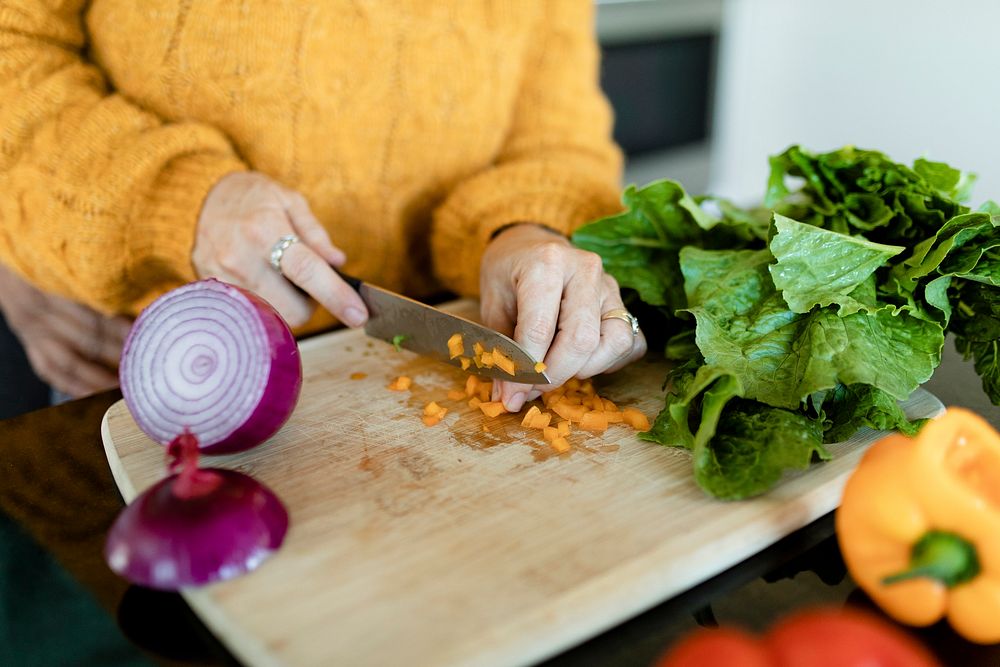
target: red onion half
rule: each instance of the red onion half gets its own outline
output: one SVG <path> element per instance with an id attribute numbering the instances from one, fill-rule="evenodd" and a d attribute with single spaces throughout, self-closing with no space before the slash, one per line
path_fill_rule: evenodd
<path id="1" fill-rule="evenodd" d="M 105 558 L 112 570 L 134 583 L 156 589 L 171 590 L 229 579 L 254 569 L 280 547 L 288 528 L 288 515 L 280 500 L 268 489 L 248 476 L 232 470 L 197 468 L 199 441 L 188 432 L 168 444 L 169 467 L 176 472 L 144 492 L 122 511 L 111 528 L 105 547 Z"/>
<path id="2" fill-rule="evenodd" d="M 286 422 L 296 403 L 302 383 L 302 367 L 297 345 L 286 323 L 270 305 L 250 292 L 212 278 L 191 283 L 163 295 L 143 310 L 134 324 L 124 346 L 118 375 L 126 404 L 139 427 L 154 440 L 165 445 L 187 429 L 197 437 L 204 454 L 220 454 L 248 449 L 268 439 Z"/>

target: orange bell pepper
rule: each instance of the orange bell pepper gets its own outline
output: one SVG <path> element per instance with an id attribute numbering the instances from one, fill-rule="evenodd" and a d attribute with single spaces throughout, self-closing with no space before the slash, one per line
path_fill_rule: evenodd
<path id="1" fill-rule="evenodd" d="M 838 540 L 848 569 L 859 586 L 892 617 L 913 626 L 927 626 L 946 616 L 957 633 L 978 644 L 1000 642 L 1000 435 L 980 417 L 963 409 L 949 408 L 945 415 L 928 423 L 914 439 L 895 434 L 882 439 L 869 449 L 848 481 L 836 517 Z"/>

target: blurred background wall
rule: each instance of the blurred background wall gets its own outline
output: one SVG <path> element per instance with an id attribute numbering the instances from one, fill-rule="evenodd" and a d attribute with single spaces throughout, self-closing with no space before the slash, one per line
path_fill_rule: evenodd
<path id="1" fill-rule="evenodd" d="M 709 191 L 747 202 L 762 196 L 768 156 L 795 142 L 818 151 L 849 144 L 880 149 L 901 162 L 923 155 L 980 174 L 972 202 L 1000 196 L 1000 42 L 995 35 L 1000 19 L 1000 1 L 976 0 L 598 0 L 598 31 L 604 50 L 603 82 L 617 114 L 616 135 L 628 154 L 626 181 L 640 183 L 664 176 L 680 180 L 693 193 Z"/>

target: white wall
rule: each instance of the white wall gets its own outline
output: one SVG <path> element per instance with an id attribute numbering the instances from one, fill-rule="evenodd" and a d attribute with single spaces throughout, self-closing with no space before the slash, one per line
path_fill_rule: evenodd
<path id="1" fill-rule="evenodd" d="M 908 163 L 920 155 L 980 174 L 972 201 L 977 204 L 987 198 L 1000 199 L 1000 2 L 989 0 L 728 0 L 724 6 L 712 158 L 711 191 L 742 201 L 758 200 L 763 194 L 769 156 L 796 142 L 819 152 L 846 144 L 882 150 L 894 159 Z"/>

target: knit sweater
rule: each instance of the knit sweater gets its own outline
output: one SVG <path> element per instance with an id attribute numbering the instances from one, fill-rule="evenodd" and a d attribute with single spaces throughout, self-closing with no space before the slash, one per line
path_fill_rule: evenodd
<path id="1" fill-rule="evenodd" d="M 420 297 L 443 287 L 463 295 L 476 295 L 481 254 L 493 232 L 513 222 L 536 222 L 565 233 L 587 220 L 616 211 L 621 156 L 610 138 L 611 113 L 597 83 L 599 55 L 593 34 L 593 0 L 366 0 L 318 2 L 291 0 L 61 0 L 5 0 L 0 6 L 0 260 L 45 290 L 72 297 L 103 311 L 133 314 L 161 292 L 196 278 L 190 259 L 201 205 L 210 188 L 226 173 L 252 168 L 302 193 L 349 261 L 344 270 L 380 285 Z"/>

